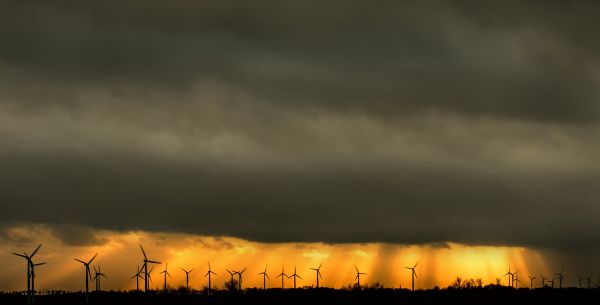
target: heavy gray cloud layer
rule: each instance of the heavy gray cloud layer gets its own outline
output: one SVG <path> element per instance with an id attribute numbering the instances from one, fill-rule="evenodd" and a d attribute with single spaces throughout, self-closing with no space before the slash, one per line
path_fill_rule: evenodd
<path id="1" fill-rule="evenodd" d="M 597 3 L 505 2 L 499 4 L 428 2 L 417 3 L 332 1 L 281 2 L 181 1 L 124 1 L 78 4 L 14 2 L 0 10 L 0 165 L 0 222 L 39 222 L 126 230 L 133 229 L 163 230 L 234 236 L 264 241 L 319 241 L 334 242 L 377 241 L 411 243 L 457 242 L 571 248 L 600 247 L 599 222 L 600 168 L 596 162 L 599 151 L 599 46 L 595 37 Z"/>

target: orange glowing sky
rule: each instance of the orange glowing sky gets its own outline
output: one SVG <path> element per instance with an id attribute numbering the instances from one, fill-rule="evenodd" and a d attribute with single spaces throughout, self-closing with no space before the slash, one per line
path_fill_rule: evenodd
<path id="1" fill-rule="evenodd" d="M 185 284 L 185 274 L 178 268 L 195 269 L 190 276 L 190 285 L 197 290 L 207 285 L 204 275 L 209 261 L 217 275 L 212 284 L 221 288 L 229 276 L 224 269 L 240 270 L 247 267 L 243 282 L 245 287 L 262 287 L 262 277 L 257 275 L 267 265 L 271 280 L 266 282 L 268 287 L 279 287 L 281 282 L 275 277 L 284 265 L 288 275 L 295 265 L 302 280 L 298 280 L 298 286 L 315 286 L 315 273 L 308 269 L 323 263 L 321 286 L 338 288 L 353 283 L 355 275 L 354 265 L 367 274 L 361 278 L 361 283 L 368 284 L 379 282 L 387 287 L 410 287 L 410 272 L 403 267 L 418 263 L 416 289 L 426 289 L 435 286 L 446 287 L 458 276 L 465 278 L 481 278 L 484 283 L 493 283 L 499 276 L 505 284 L 507 279 L 502 276 L 510 266 L 524 277 L 529 274 L 549 274 L 550 270 L 542 253 L 531 249 L 514 247 L 469 246 L 452 243 L 444 245 L 405 245 L 374 243 L 360 244 L 284 243 L 258 243 L 230 237 L 216 237 L 166 233 L 100 231 L 96 235 L 103 245 L 87 246 L 67 246 L 40 227 L 20 228 L 16 227 L 7 231 L 14 236 L 28 235 L 44 243 L 34 262 L 47 261 L 48 265 L 38 268 L 36 286 L 41 289 L 79 290 L 83 288 L 83 267 L 72 258 L 87 260 L 98 251 L 97 261 L 110 279 L 103 281 L 103 289 L 135 289 L 135 281 L 130 279 L 142 258 L 138 245 L 143 244 L 150 258 L 168 263 L 170 273 L 174 276 L 167 281 L 170 286 L 177 287 Z M 9 253 L 14 252 L 32 251 L 36 242 L 25 245 L 0 245 L 0 260 L 3 265 L 0 272 L 0 290 L 21 290 L 24 286 L 25 263 Z M 153 273 L 153 288 L 162 287 L 163 280 L 159 272 L 163 270 L 163 265 L 157 267 Z M 289 287 L 294 283 L 290 278 L 285 285 Z"/>

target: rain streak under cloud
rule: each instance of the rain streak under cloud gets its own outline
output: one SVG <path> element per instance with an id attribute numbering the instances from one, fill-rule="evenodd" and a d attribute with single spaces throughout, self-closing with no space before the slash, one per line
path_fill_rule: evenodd
<path id="1" fill-rule="evenodd" d="M 0 245 L 11 251 L 31 248 L 39 241 L 14 238 L 13 229 L 41 225 L 55 238 L 56 247 L 81 253 L 135 233 L 202 238 L 231 238 L 264 250 L 308 244 L 343 252 L 363 243 L 375 248 L 426 249 L 440 244 L 522 250 L 544 255 L 546 267 L 556 272 L 564 267 L 579 273 L 598 266 L 600 171 L 596 157 L 600 154 L 599 51 L 596 36 L 598 4 L 591 2 L 557 3 L 522 1 L 496 3 L 424 1 L 399 3 L 390 0 L 371 4 L 355 1 L 303 1 L 298 3 L 214 1 L 171 1 L 168 7 L 159 1 L 147 1 L 143 7 L 132 1 L 105 1 L 96 3 L 10 3 L 0 10 L 0 121 Z"/>

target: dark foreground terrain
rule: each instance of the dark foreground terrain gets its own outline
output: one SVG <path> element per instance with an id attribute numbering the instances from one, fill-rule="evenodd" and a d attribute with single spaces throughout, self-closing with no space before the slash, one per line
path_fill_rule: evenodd
<path id="1" fill-rule="evenodd" d="M 578 289 L 574 288 L 562 289 L 513 289 L 501 287 L 495 288 L 463 289 L 449 289 L 418 291 L 412 292 L 407 290 L 393 289 L 379 289 L 356 291 L 329 289 L 269 289 L 265 291 L 261 290 L 249 289 L 243 292 L 234 292 L 220 291 L 211 295 L 199 294 L 192 295 L 130 292 L 103 292 L 90 294 L 90 304 L 129 305 L 143 304 L 147 305 L 158 304 L 180 305 L 191 304 L 275 304 L 281 305 L 294 304 L 505 304 L 573 304 L 594 303 L 600 300 L 600 289 Z M 47 305 L 58 305 L 85 304 L 85 295 L 81 293 L 60 293 L 62 294 L 40 295 L 36 296 L 34 304 Z M 13 304 L 26 304 L 26 296 L 18 294 L 0 294 L 0 304 L 6 305 Z"/>

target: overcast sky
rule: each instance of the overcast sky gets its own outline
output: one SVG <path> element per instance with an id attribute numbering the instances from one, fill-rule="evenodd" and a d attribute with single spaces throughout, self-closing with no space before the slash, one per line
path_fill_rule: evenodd
<path id="1" fill-rule="evenodd" d="M 419 244 L 451 242 L 479 245 L 512 245 L 597 253 L 600 246 L 600 163 L 600 44 L 597 38 L 599 3 L 589 1 L 472 1 L 376 1 L 143 1 L 73 2 L 8 1 L 0 5 L 0 224 L 42 223 L 53 227 L 66 244 L 95 244 L 93 230 L 137 230 L 231 236 L 262 242 L 381 242 Z"/>

